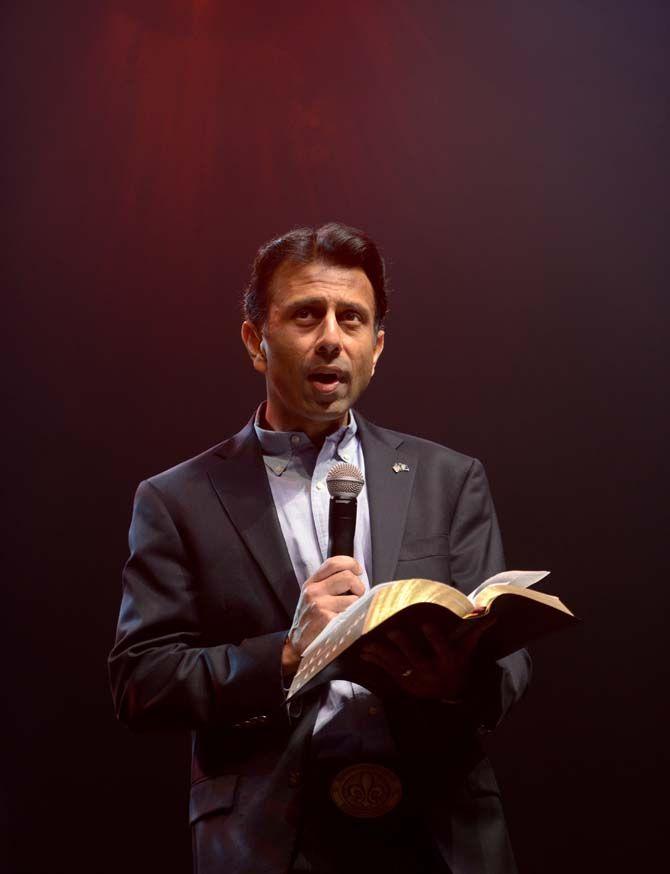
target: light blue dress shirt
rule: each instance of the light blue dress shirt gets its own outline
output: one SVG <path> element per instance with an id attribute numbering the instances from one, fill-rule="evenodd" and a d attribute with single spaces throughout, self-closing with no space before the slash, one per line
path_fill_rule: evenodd
<path id="1" fill-rule="evenodd" d="M 327 436 L 320 450 L 304 432 L 281 432 L 264 429 L 261 425 L 262 405 L 257 412 L 254 426 L 261 446 L 269 482 L 281 528 L 297 579 L 301 587 L 328 557 L 328 525 L 330 496 L 325 482 L 328 471 L 338 462 L 354 463 L 365 476 L 365 464 L 355 416 L 350 412 L 348 425 Z M 333 681 L 325 688 L 314 730 L 312 749 L 316 758 L 343 757 L 354 759 L 385 758 L 393 754 L 394 746 L 380 701 L 364 687 L 345 681 Z M 354 548 L 354 557 L 363 569 L 361 578 L 367 590 L 371 571 L 371 539 L 367 489 L 365 485 L 358 498 Z"/>

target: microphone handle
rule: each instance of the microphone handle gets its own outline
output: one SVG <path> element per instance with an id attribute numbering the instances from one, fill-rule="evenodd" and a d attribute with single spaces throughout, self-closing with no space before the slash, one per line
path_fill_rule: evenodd
<path id="1" fill-rule="evenodd" d="M 329 524 L 329 543 L 328 556 L 341 555 L 354 556 L 354 537 L 356 524 L 357 502 L 356 497 L 344 498 L 331 497 L 330 501 Z"/>

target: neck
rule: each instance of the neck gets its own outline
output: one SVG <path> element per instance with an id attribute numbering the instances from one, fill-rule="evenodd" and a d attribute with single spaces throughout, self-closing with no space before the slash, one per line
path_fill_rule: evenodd
<path id="1" fill-rule="evenodd" d="M 347 425 L 349 421 L 349 412 L 347 411 L 339 418 L 324 422 L 307 421 L 285 414 L 280 413 L 267 403 L 261 411 L 261 425 L 275 431 L 300 431 L 306 434 L 315 446 L 321 447 L 328 435 Z"/>

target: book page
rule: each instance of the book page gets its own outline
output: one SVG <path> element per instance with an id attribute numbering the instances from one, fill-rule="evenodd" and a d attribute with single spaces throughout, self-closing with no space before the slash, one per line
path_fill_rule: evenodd
<path id="1" fill-rule="evenodd" d="M 522 588 L 527 588 L 537 583 L 549 575 L 550 571 L 526 571 L 512 570 L 499 573 L 487 579 L 473 590 L 467 597 L 473 602 L 479 593 L 491 585 L 512 585 Z"/>
<path id="2" fill-rule="evenodd" d="M 519 595 L 527 599 L 546 605 L 569 615 L 575 616 L 562 602 L 557 596 L 551 595 L 544 592 L 530 591 L 526 588 L 521 587 L 511 584 L 505 584 L 499 585 L 493 584 L 481 592 L 477 599 L 477 606 L 487 608 L 499 595 Z"/>
<path id="3" fill-rule="evenodd" d="M 461 619 L 471 612 L 472 605 L 466 596 L 456 588 L 440 582 L 422 579 L 396 580 L 391 587 L 376 587 L 382 590 L 369 609 L 363 631 L 368 632 L 407 607 L 417 604 L 436 604 L 446 608 Z"/>

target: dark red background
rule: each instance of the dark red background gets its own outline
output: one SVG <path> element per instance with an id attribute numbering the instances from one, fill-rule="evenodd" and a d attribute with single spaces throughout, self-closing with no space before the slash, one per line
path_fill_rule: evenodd
<path id="1" fill-rule="evenodd" d="M 668 247 L 668 6 L 659 2 L 359 2 L 322 3 L 113 2 L 49 3 L 17 0 L 3 4 L 2 175 L 10 212 L 6 232 L 6 473 L 4 686 L 11 872 L 16 874 L 186 872 L 190 863 L 186 815 L 188 740 L 171 736 L 134 736 L 114 722 L 104 662 L 113 637 L 132 495 L 138 481 L 224 438 L 245 423 L 263 393 L 238 340 L 239 298 L 257 244 L 293 226 L 339 220 L 363 227 L 379 241 L 388 258 L 394 291 L 384 360 L 360 408 L 378 423 L 423 435 L 483 458 L 489 472 L 512 567 L 553 569 L 546 588 L 561 595 L 585 620 L 580 630 L 535 645 L 536 683 L 491 743 L 521 872 L 644 871 L 659 842 L 667 665 L 662 625 L 667 587 L 664 509 L 668 423 L 665 381 Z"/>

